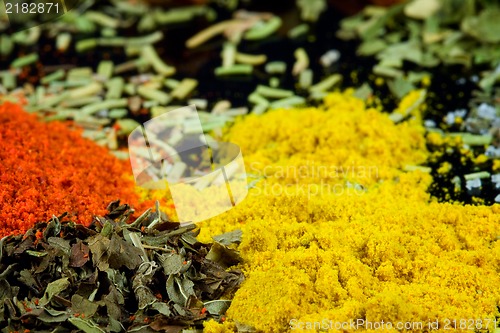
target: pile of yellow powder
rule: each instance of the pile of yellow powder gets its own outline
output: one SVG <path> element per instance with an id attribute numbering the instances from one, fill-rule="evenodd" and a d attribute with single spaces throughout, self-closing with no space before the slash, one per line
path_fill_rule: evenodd
<path id="1" fill-rule="evenodd" d="M 500 299 L 500 242 L 496 240 L 500 233 L 500 206 L 466 206 L 435 202 L 426 191 L 432 180 L 429 175 L 419 171 L 403 172 L 405 166 L 423 164 L 428 154 L 425 148 L 424 130 L 417 121 L 394 124 L 385 113 L 370 108 L 347 92 L 328 95 L 323 106 L 318 108 L 275 110 L 259 116 L 246 116 L 231 127 L 225 140 L 238 144 L 242 150 L 251 183 L 248 197 L 233 209 L 202 224 L 201 240 L 210 241 L 211 236 L 236 229 L 243 229 L 243 238 L 239 249 L 244 260 L 242 266 L 246 280 L 236 293 L 224 324 L 206 323 L 205 332 L 232 332 L 243 325 L 249 326 L 260 332 L 274 332 L 334 330 L 355 320 L 361 327 L 343 326 L 345 331 L 386 330 L 389 321 L 393 326 L 408 323 L 414 325 L 409 331 L 435 331 L 437 322 L 440 329 L 448 332 L 461 324 L 469 327 L 473 323 L 492 330 Z"/>

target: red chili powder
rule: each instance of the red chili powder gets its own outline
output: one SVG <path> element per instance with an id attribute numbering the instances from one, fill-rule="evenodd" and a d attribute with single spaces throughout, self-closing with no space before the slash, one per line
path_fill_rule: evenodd
<path id="1" fill-rule="evenodd" d="M 36 222 L 48 220 L 52 215 L 58 215 L 66 211 L 75 217 L 78 222 L 87 225 L 91 223 L 92 216 L 106 213 L 105 208 L 110 201 L 120 199 L 122 203 L 130 204 L 139 210 L 144 209 L 144 204 L 139 204 L 139 197 L 134 191 L 134 184 L 132 179 L 124 176 L 131 173 L 129 161 L 120 161 L 109 153 L 106 148 L 98 146 L 92 141 L 82 138 L 79 132 L 70 130 L 64 123 L 44 123 L 37 120 L 36 116 L 25 113 L 20 106 L 9 103 L 0 105 L 0 236 L 23 233 Z"/>

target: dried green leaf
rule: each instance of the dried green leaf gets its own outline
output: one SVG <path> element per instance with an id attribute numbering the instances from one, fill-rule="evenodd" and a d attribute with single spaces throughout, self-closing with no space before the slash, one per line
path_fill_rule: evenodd
<path id="1" fill-rule="evenodd" d="M 125 305 L 125 299 L 121 293 L 114 286 L 110 286 L 110 290 L 109 294 L 104 297 L 103 300 L 107 308 L 107 313 L 109 317 L 118 320 L 122 319 L 122 310 L 121 305 Z"/>
<path id="2" fill-rule="evenodd" d="M 230 306 L 232 301 L 228 300 L 215 300 L 213 301 L 206 302 L 205 301 L 204 306 L 210 314 L 217 315 L 224 315 L 227 310 Z"/>
<path id="3" fill-rule="evenodd" d="M 497 60 L 500 59 L 500 48 L 496 45 L 485 45 L 476 48 L 473 50 L 474 64 L 483 64 L 492 62 Z"/>
<path id="4" fill-rule="evenodd" d="M 422 27 L 421 23 L 417 21 L 409 20 L 406 24 L 409 33 L 408 40 L 409 41 L 416 42 L 420 41 L 420 40 L 422 33 Z"/>
<path id="5" fill-rule="evenodd" d="M 85 314 L 85 317 L 91 317 L 95 314 L 99 307 L 99 305 L 90 301 L 87 299 L 77 294 L 75 294 L 71 297 L 72 309 L 73 313 Z"/>
<path id="6" fill-rule="evenodd" d="M 120 321 L 112 317 L 109 317 L 109 323 L 107 327 L 106 326 L 106 331 L 111 332 L 121 332 L 125 331 L 125 329 L 123 325 L 122 325 Z"/>
<path id="7" fill-rule="evenodd" d="M 354 92 L 354 96 L 362 100 L 365 100 L 373 94 L 373 90 L 372 89 L 368 83 L 365 83 Z"/>
<path id="8" fill-rule="evenodd" d="M 385 31 L 384 26 L 387 22 L 391 20 L 394 16 L 402 12 L 405 7 L 401 4 L 397 4 L 388 8 L 384 8 L 378 7 L 376 13 L 367 21 L 357 26 L 356 29 L 360 37 L 365 40 L 368 40 L 380 35 Z M 376 7 L 365 7 L 365 13 L 371 9 Z"/>
<path id="9" fill-rule="evenodd" d="M 379 64 L 377 65 L 381 67 L 396 68 L 402 68 L 403 66 L 403 59 L 399 57 L 396 57 L 393 56 L 389 57 L 385 57 L 381 58 Z"/>
<path id="10" fill-rule="evenodd" d="M 209 252 L 206 257 L 207 259 L 215 262 L 224 268 L 227 268 L 234 265 L 238 263 L 242 260 L 239 254 L 236 250 L 230 249 L 223 245 L 218 243 L 213 243 L 211 248 Z"/>
<path id="11" fill-rule="evenodd" d="M 108 256 L 107 251 L 111 240 L 101 234 L 97 234 L 89 238 L 87 241 L 90 251 L 92 255 L 92 259 L 94 266 L 98 267 L 102 271 L 106 271 L 109 267 Z"/>
<path id="12" fill-rule="evenodd" d="M 341 20 L 340 24 L 340 28 L 343 30 L 355 30 L 364 20 L 364 15 L 362 14 L 358 14 L 353 16 L 345 18 L 346 19 Z"/>
<path id="13" fill-rule="evenodd" d="M 39 303 L 42 307 L 43 306 L 49 303 L 55 295 L 57 295 L 68 288 L 70 285 L 69 279 L 67 278 L 62 278 L 48 284 L 44 293 L 44 296 L 40 299 Z"/>
<path id="14" fill-rule="evenodd" d="M 186 312 L 183 306 L 180 305 L 176 303 L 175 304 L 174 302 L 173 307 L 177 313 L 181 316 L 186 316 L 187 313 Z"/>
<path id="15" fill-rule="evenodd" d="M 228 246 L 232 244 L 237 244 L 241 243 L 242 232 L 240 229 L 236 229 L 236 230 L 219 235 L 213 237 L 213 240 L 223 245 Z"/>
<path id="16" fill-rule="evenodd" d="M 143 262 L 141 258 L 142 251 L 131 244 L 127 242 L 117 235 L 113 234 L 110 241 L 108 250 L 109 256 L 109 266 L 112 268 L 118 269 L 123 266 L 125 266 L 131 270 L 135 269 Z"/>
<path id="17" fill-rule="evenodd" d="M 441 4 L 439 0 L 415 0 L 406 4 L 404 9 L 404 13 L 409 17 L 415 19 L 425 19 L 434 15 L 441 8 Z"/>
<path id="18" fill-rule="evenodd" d="M 426 52 L 428 53 L 424 53 L 420 62 L 420 65 L 424 67 L 434 67 L 439 65 L 440 64 L 440 60 L 432 53 L 430 52 Z"/>
<path id="19" fill-rule="evenodd" d="M 491 90 L 495 83 L 500 81 L 500 72 L 494 71 L 488 73 L 480 80 L 479 85 L 483 90 L 487 91 Z"/>
<path id="20" fill-rule="evenodd" d="M 156 302 L 150 307 L 153 309 L 166 316 L 170 316 L 172 313 L 169 306 L 165 303 L 161 302 Z"/>
<path id="21" fill-rule="evenodd" d="M 403 72 L 401 70 L 393 69 L 395 68 L 380 66 L 374 66 L 373 68 L 373 72 L 378 75 L 395 78 L 403 76 Z"/>
<path id="22" fill-rule="evenodd" d="M 195 236 L 190 233 L 186 233 L 181 236 L 181 240 L 182 240 L 188 244 L 190 245 L 194 245 L 198 243 L 199 243 Z"/>
<path id="23" fill-rule="evenodd" d="M 152 270 L 146 274 L 142 272 L 138 272 L 132 281 L 132 285 L 134 294 L 137 301 L 139 310 L 142 310 L 157 301 L 156 297 L 148 286 L 151 281 L 154 270 Z"/>
<path id="24" fill-rule="evenodd" d="M 59 237 L 50 237 L 47 239 L 47 243 L 53 247 L 57 248 L 58 249 L 63 253 L 69 253 L 71 248 L 70 245 L 69 241 Z"/>
<path id="25" fill-rule="evenodd" d="M 53 216 L 49 222 L 47 226 L 43 232 L 43 236 L 45 240 L 52 236 L 56 237 L 60 234 L 61 228 L 61 224 L 59 218 L 55 216 Z"/>
<path id="26" fill-rule="evenodd" d="M 8 281 L 4 279 L 0 279 L 0 304 L 2 304 L 3 305 L 6 299 L 10 299 L 16 296 L 20 287 L 11 287 L 11 286 Z"/>
<path id="27" fill-rule="evenodd" d="M 487 7 L 477 16 L 473 16 L 465 18 L 462 22 L 461 27 L 462 31 L 470 35 L 483 42 L 490 43 L 495 43 L 500 42 L 500 8 L 492 7 Z"/>
<path id="28" fill-rule="evenodd" d="M 166 287 L 167 293 L 169 297 L 170 300 L 183 307 L 186 304 L 187 298 L 183 293 L 181 290 L 181 287 L 178 282 L 175 276 L 174 275 L 170 275 L 167 280 Z"/>
<path id="29" fill-rule="evenodd" d="M 390 45 L 377 55 L 377 59 L 390 58 L 399 58 L 419 64 L 421 61 L 423 55 L 420 42 L 415 41 L 410 41 L 406 42 L 403 42 Z"/>
<path id="30" fill-rule="evenodd" d="M 34 277 L 33 276 L 32 271 L 27 269 L 25 269 L 20 271 L 18 279 L 21 282 L 30 289 L 33 289 L 38 290 L 38 285 Z M 0 304 L 2 304 L 1 301 Z"/>
<path id="31" fill-rule="evenodd" d="M 26 250 L 28 251 L 24 252 L 31 256 L 38 257 L 43 257 L 47 255 L 47 252 L 43 252 L 30 250 Z"/>
<path id="32" fill-rule="evenodd" d="M 43 310 L 49 314 L 54 317 L 57 316 L 61 316 L 67 314 L 67 311 L 63 311 L 55 310 L 50 308 L 46 308 Z"/>
<path id="33" fill-rule="evenodd" d="M 176 278 L 176 282 L 179 284 L 181 292 L 186 299 L 186 302 L 191 296 L 195 296 L 194 285 L 192 281 L 187 278 Z"/>
<path id="34" fill-rule="evenodd" d="M 401 42 L 401 41 L 403 37 L 403 33 L 400 31 L 395 31 L 397 32 L 392 32 L 385 35 L 385 39 L 388 43 L 392 44 Z"/>
<path id="35" fill-rule="evenodd" d="M 382 39 L 378 38 L 376 39 L 372 39 L 364 41 L 358 48 L 357 50 L 357 54 L 363 56 L 370 56 L 375 54 L 385 49 L 388 44 Z"/>
<path id="36" fill-rule="evenodd" d="M 170 253 L 170 254 L 157 255 L 159 261 L 166 275 L 178 274 L 183 268 L 184 257 L 178 254 L 174 254 Z"/>
<path id="37" fill-rule="evenodd" d="M 407 73 L 407 75 L 406 80 L 414 84 L 419 82 L 425 77 L 430 77 L 431 75 L 430 73 L 426 72 L 415 72 L 411 71 Z"/>
<path id="38" fill-rule="evenodd" d="M 34 317 L 44 323 L 50 324 L 63 323 L 67 321 L 70 315 L 67 311 L 59 311 L 48 308 L 35 308 L 30 312 L 28 312 L 20 318 Z"/>
<path id="39" fill-rule="evenodd" d="M 112 269 L 108 269 L 106 272 L 109 280 L 119 292 L 123 295 L 127 295 L 130 291 L 127 284 L 127 278 L 125 274 L 125 272 L 121 272 L 117 270 Z"/>
<path id="40" fill-rule="evenodd" d="M 69 322 L 79 329 L 86 333 L 105 333 L 105 331 L 103 330 L 98 326 L 90 320 L 80 319 L 82 318 L 80 318 L 73 317 L 68 319 Z"/>
<path id="41" fill-rule="evenodd" d="M 458 44 L 454 46 L 443 50 L 444 51 L 441 57 L 442 62 L 449 65 L 460 64 L 469 67 L 472 63 L 472 55 L 466 51 L 467 48 L 462 47 Z"/>
<path id="42" fill-rule="evenodd" d="M 383 16 L 381 17 L 372 17 L 368 20 L 361 23 L 356 27 L 356 31 L 359 36 L 363 39 L 368 40 L 376 37 L 377 36 L 382 35 L 383 31 L 383 27 L 385 20 Z"/>
<path id="43" fill-rule="evenodd" d="M 407 94 L 411 91 L 415 89 L 414 85 L 412 83 L 401 77 L 399 77 L 393 80 L 389 80 L 387 83 L 390 90 L 398 99 L 401 99 Z"/>

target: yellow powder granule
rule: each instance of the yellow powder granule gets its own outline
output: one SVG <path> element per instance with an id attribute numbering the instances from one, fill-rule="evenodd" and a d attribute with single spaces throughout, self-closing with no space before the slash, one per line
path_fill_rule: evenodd
<path id="1" fill-rule="evenodd" d="M 217 333 L 235 332 L 236 330 L 236 326 L 234 323 L 230 322 L 225 322 L 222 324 L 220 324 L 214 320 L 208 320 L 210 321 L 206 321 L 203 323 L 204 327 L 204 332 Z"/>
<path id="2" fill-rule="evenodd" d="M 306 325 L 321 324 L 335 332 L 335 325 L 363 319 L 367 323 L 409 323 L 415 326 L 409 331 L 425 331 L 438 320 L 442 331 L 450 332 L 454 320 L 483 320 L 484 325 L 498 314 L 497 306 L 500 302 L 500 242 L 496 240 L 500 233 L 500 206 L 467 206 L 434 202 L 426 191 L 432 180 L 430 176 L 419 171 L 402 172 L 404 165 L 418 165 L 427 159 L 423 128 L 415 122 L 394 124 L 386 114 L 365 107 L 364 103 L 348 92 L 330 94 L 321 108 L 277 110 L 259 116 L 249 115 L 238 122 L 226 133 L 226 139 L 241 146 L 248 173 L 261 180 L 252 186 L 246 199 L 233 209 L 202 224 L 201 240 L 209 241 L 213 235 L 241 228 L 244 234 L 239 249 L 244 260 L 240 268 L 244 271 L 246 280 L 237 292 L 227 313 L 227 321 L 252 326 L 259 332 L 316 332 L 322 327 Z M 225 322 L 224 326 L 211 322 L 205 326 L 205 332 L 211 333 L 236 331 Z M 346 331 L 371 331 L 367 325 L 355 328 L 347 327 Z M 383 332 L 387 330 L 379 328 L 372 331 Z"/>

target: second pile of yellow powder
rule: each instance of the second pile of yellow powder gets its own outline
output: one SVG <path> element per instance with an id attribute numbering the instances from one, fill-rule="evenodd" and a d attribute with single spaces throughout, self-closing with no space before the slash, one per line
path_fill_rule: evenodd
<path id="1" fill-rule="evenodd" d="M 328 95 L 322 108 L 275 110 L 260 116 L 247 116 L 230 128 L 225 140 L 238 144 L 242 149 L 248 173 L 256 177 L 247 198 L 233 209 L 202 224 L 201 240 L 210 241 L 211 236 L 236 229 L 243 229 L 243 239 L 239 249 L 244 260 L 242 266 L 246 279 L 236 294 L 223 325 L 210 322 L 206 324 L 205 332 L 232 332 L 236 323 L 248 325 L 261 332 L 316 331 L 320 328 L 334 330 L 336 324 L 364 319 L 368 323 L 391 322 L 394 326 L 399 322 L 422 323 L 425 331 L 429 322 L 439 321 L 439 328 L 449 332 L 454 320 L 484 321 L 494 319 L 500 299 L 500 218 L 500 207 L 466 206 L 435 202 L 425 191 L 432 180 L 428 173 L 402 171 L 405 166 L 421 164 L 427 157 L 423 128 L 416 122 L 393 123 L 385 113 L 370 108 L 347 92 Z M 359 326 L 356 331 L 370 328 Z M 411 331 L 420 331 L 416 325 Z"/>

